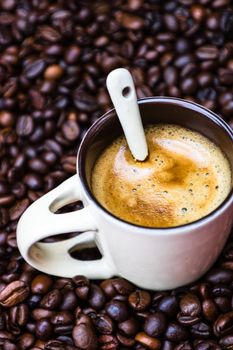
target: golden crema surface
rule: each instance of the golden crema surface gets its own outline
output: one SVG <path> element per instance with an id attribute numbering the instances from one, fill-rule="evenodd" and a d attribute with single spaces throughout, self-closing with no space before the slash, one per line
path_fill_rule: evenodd
<path id="1" fill-rule="evenodd" d="M 105 149 L 97 160 L 93 170 L 92 181 L 92 191 L 98 202 L 106 209 L 117 217 L 126 221 L 140 226 L 155 227 L 169 227 L 183 225 L 199 219 L 205 216 L 221 204 L 231 190 L 231 169 L 228 161 L 221 149 L 203 135 L 177 125 L 157 124 L 159 125 L 148 126 L 145 131 L 149 150 L 149 158 L 143 162 L 138 162 L 133 159 L 124 137 L 120 137 Z"/>

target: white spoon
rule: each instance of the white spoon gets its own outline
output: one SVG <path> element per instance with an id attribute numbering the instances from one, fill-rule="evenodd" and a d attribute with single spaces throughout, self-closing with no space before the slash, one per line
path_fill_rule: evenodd
<path id="1" fill-rule="evenodd" d="M 139 109 L 137 99 L 134 83 L 131 75 L 129 71 L 123 68 L 118 68 L 109 73 L 108 77 L 106 82 L 108 91 L 123 129 L 129 148 L 134 158 L 139 161 L 144 161 L 148 154 L 148 148 L 142 123 Z"/>

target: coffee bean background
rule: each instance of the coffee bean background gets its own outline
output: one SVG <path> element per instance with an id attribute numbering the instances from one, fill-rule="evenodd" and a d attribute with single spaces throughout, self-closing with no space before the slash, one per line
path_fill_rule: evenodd
<path id="1" fill-rule="evenodd" d="M 4 350 L 28 349 L 65 350 L 124 350 L 128 349 L 147 350 L 202 350 L 233 349 L 233 238 L 232 234 L 217 264 L 199 281 L 189 286 L 166 292 L 150 292 L 139 289 L 121 278 L 99 281 L 89 281 L 83 276 L 77 276 L 73 279 L 57 278 L 40 273 L 24 262 L 17 248 L 15 233 L 18 218 L 31 203 L 74 173 L 78 145 L 89 126 L 106 111 L 112 107 L 105 86 L 106 77 L 110 70 L 119 67 L 129 68 L 135 80 L 138 97 L 161 95 L 181 97 L 197 102 L 218 113 L 233 127 L 233 0 L 114 0 L 110 1 L 48 0 L 0 0 L 0 348 Z M 98 255 L 96 251 L 79 252 L 79 258 L 93 259 Z M 79 208 L 78 204 L 68 207 L 69 211 Z"/>

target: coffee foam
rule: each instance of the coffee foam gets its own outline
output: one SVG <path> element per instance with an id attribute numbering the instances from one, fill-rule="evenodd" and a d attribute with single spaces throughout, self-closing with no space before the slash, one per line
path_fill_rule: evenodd
<path id="1" fill-rule="evenodd" d="M 230 192 L 231 186 L 231 169 L 228 161 L 218 146 L 202 135 L 198 133 L 177 125 L 160 124 L 147 127 L 145 132 L 150 154 L 145 162 L 138 162 L 133 159 L 123 136 L 115 140 L 109 147 L 105 149 L 97 160 L 93 170 L 92 181 L 92 192 L 101 205 L 116 216 L 124 220 L 141 226 L 154 227 L 170 227 L 190 223 L 205 216 L 219 206 Z"/>

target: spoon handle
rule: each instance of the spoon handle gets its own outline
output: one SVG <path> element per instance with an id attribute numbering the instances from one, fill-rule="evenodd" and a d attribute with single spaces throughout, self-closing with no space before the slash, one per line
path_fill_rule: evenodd
<path id="1" fill-rule="evenodd" d="M 136 93 L 134 83 L 131 75 L 129 71 L 123 68 L 118 68 L 109 73 L 108 77 L 106 82 L 108 91 L 123 129 L 129 148 L 133 156 L 136 160 L 143 161 L 147 157 L 148 153 L 148 149 L 140 113 L 138 105 Z"/>

